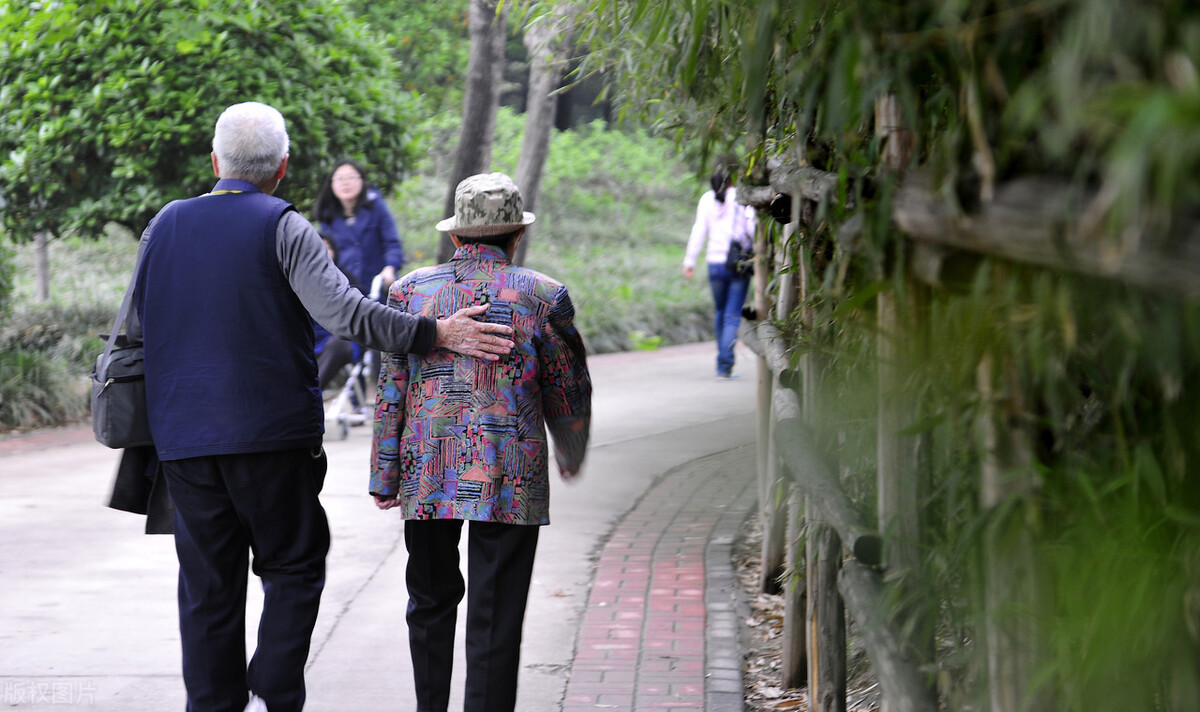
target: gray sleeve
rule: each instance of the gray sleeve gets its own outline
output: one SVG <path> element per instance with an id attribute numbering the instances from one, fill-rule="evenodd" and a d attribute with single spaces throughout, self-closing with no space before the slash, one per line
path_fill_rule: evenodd
<path id="1" fill-rule="evenodd" d="M 289 210 L 280 218 L 276 236 L 276 251 L 281 268 L 291 287 L 314 320 L 330 332 L 371 348 L 389 352 L 425 354 L 432 350 L 436 335 L 435 320 L 401 312 L 369 299 L 350 284 L 344 274 L 335 266 L 315 228 L 299 213 Z"/>

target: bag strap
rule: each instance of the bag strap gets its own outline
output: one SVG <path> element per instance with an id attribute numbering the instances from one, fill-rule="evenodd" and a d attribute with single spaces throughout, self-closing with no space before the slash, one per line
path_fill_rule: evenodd
<path id="1" fill-rule="evenodd" d="M 121 332 L 128 333 L 127 319 L 131 316 L 132 297 L 134 292 L 138 275 L 143 261 L 145 250 L 149 240 L 149 235 L 140 240 L 135 264 L 132 275 L 121 305 L 108 338 L 106 346 L 100 363 L 105 372 L 96 374 L 99 380 L 104 380 L 108 377 L 106 372 L 111 354 L 117 342 L 123 336 Z"/>

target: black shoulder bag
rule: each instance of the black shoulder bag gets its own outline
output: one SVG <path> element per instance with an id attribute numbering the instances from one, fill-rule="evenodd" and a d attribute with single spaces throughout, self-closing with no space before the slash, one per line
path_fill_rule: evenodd
<path id="1" fill-rule="evenodd" d="M 110 334 L 100 336 L 107 339 L 105 350 L 97 357 L 92 374 L 91 393 L 91 406 L 94 436 L 101 443 L 113 449 L 152 445 L 146 404 L 143 342 L 129 335 L 126 321 L 130 314 L 134 289 L 145 251 L 147 240 L 143 240 L 139 246 L 138 255 L 131 279 Z"/>

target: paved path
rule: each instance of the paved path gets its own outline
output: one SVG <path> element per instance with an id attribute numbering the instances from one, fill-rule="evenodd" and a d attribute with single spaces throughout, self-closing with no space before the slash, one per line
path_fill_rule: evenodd
<path id="1" fill-rule="evenodd" d="M 740 666 L 729 547 L 753 505 L 754 378 L 718 382 L 712 375 L 715 349 L 711 343 L 593 357 L 591 365 L 596 388 L 594 437 L 582 479 L 574 485 L 553 484 L 551 526 L 542 534 L 525 629 L 518 706 L 522 712 L 741 710 Z M 102 507 L 118 455 L 94 443 L 85 428 L 0 439 L 0 661 L 0 708 L 18 710 L 72 708 L 118 712 L 159 712 L 184 708 L 174 597 L 176 564 L 170 538 L 141 536 L 141 518 Z M 328 580 L 308 666 L 309 712 L 366 712 L 413 709 L 412 686 L 404 625 L 404 550 L 399 519 L 377 511 L 364 493 L 369 434 L 365 428 L 354 428 L 346 440 L 327 443 L 331 465 L 323 497 L 333 533 Z M 461 709 L 461 677 L 456 676 L 451 710 Z M 251 622 L 262 594 L 251 584 Z"/>
<path id="2" fill-rule="evenodd" d="M 713 711 L 742 709 L 741 659 L 737 649 L 738 623 L 734 607 L 731 545 L 736 531 L 753 505 L 753 490 L 743 465 L 754 457 L 751 447 L 743 447 L 680 466 L 656 483 L 620 523 L 603 546 L 579 634 L 579 643 L 570 672 L 563 712 L 582 712 L 599 709 L 682 711 L 700 709 Z"/>

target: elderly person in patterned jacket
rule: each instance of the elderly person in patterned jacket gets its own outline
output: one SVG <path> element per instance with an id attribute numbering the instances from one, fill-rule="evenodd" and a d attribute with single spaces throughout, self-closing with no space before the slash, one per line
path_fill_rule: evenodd
<path id="1" fill-rule="evenodd" d="M 414 271 L 392 286 L 388 304 L 411 314 L 438 318 L 468 305 L 489 304 L 486 320 L 512 326 L 515 350 L 497 362 L 474 361 L 440 349 L 423 356 L 401 353 L 388 354 L 380 377 L 373 440 L 370 491 L 380 509 L 399 508 L 405 520 L 408 594 L 407 620 L 419 712 L 446 712 L 449 699 L 457 605 L 467 594 L 465 712 L 511 711 L 515 707 L 522 627 L 540 525 L 549 524 L 549 428 L 559 473 L 568 482 L 579 474 L 589 437 L 591 388 L 583 342 L 573 323 L 574 309 L 565 286 L 543 274 L 510 264 L 517 245 L 534 214 L 523 211 L 519 188 L 503 173 L 470 176 L 456 187 L 454 216 L 439 223 L 436 229 L 449 232 L 457 249 L 450 262 Z M 463 521 L 468 521 L 468 590 L 459 566 L 458 544 Z"/>

